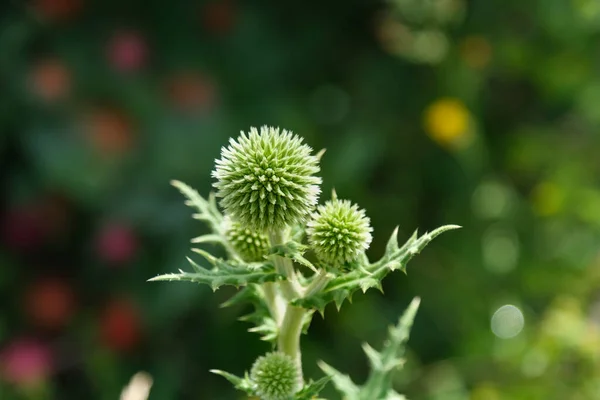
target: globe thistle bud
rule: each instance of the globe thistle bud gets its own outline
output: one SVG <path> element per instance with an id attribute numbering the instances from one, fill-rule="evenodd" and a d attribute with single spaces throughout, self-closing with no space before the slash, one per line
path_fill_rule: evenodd
<path id="1" fill-rule="evenodd" d="M 218 190 L 217 196 L 222 198 L 220 203 L 226 213 L 242 225 L 256 231 L 278 230 L 282 228 L 305 220 L 316 205 L 320 191 L 321 178 L 314 176 L 319 170 L 318 159 L 311 154 L 312 149 L 302 142 L 301 138 L 286 130 L 263 126 L 259 131 L 252 127 L 249 134 L 242 132 L 237 140 L 231 139 L 227 148 L 222 147 L 221 158 L 217 160 L 212 176 L 217 179 L 213 186 Z"/>
<path id="2" fill-rule="evenodd" d="M 334 198 L 323 205 L 318 207 L 311 220 L 307 225 L 307 233 L 310 244 L 320 260 L 333 266 L 338 266 L 344 263 L 356 260 L 360 253 L 367 249 L 372 240 L 370 223 L 370 219 L 365 216 L 365 212 L 356 205 L 347 200 L 338 200 L 334 193 Z"/>
<path id="3" fill-rule="evenodd" d="M 242 259 L 247 262 L 255 262 L 262 261 L 269 251 L 270 245 L 268 237 L 264 233 L 257 232 L 243 226 L 238 222 L 226 219 L 225 224 L 225 234 L 226 238 L 233 248 Z"/>
<path id="4" fill-rule="evenodd" d="M 287 400 L 293 396 L 300 388 L 300 376 L 298 367 L 292 358 L 286 354 L 281 352 L 272 352 L 258 358 L 253 365 L 251 370 L 250 377 L 255 385 L 257 393 L 262 400 Z"/>

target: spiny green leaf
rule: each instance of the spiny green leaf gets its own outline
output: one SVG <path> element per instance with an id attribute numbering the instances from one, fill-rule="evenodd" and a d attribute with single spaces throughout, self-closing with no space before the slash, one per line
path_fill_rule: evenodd
<path id="1" fill-rule="evenodd" d="M 311 400 L 316 398 L 316 397 L 324 388 L 331 379 L 331 376 L 326 376 L 316 381 L 311 381 L 306 384 L 302 389 L 302 390 L 295 394 L 294 400 Z"/>
<path id="2" fill-rule="evenodd" d="M 208 261 L 211 265 L 216 266 L 217 261 L 217 257 L 214 256 L 206 251 L 201 249 L 193 248 L 192 251 L 200 255 Z"/>
<path id="3" fill-rule="evenodd" d="M 215 234 L 207 234 L 192 239 L 191 242 L 196 244 L 201 243 L 223 244 L 223 238 L 221 235 Z"/>
<path id="4" fill-rule="evenodd" d="M 335 387 L 343 396 L 345 398 L 349 400 L 356 399 L 359 393 L 359 388 L 351 379 L 348 375 L 343 374 L 323 361 L 319 361 L 318 364 L 319 368 L 330 377 L 332 382 Z"/>
<path id="5" fill-rule="evenodd" d="M 391 391 L 393 372 L 404 364 L 404 360 L 405 344 L 408 339 L 413 322 L 420 303 L 420 298 L 415 298 L 401 317 L 398 324 L 389 328 L 388 338 L 384 343 L 383 349 L 379 353 L 367 344 L 363 345 L 363 349 L 368 357 L 371 371 L 366 383 L 361 389 L 361 394 L 360 399 L 365 400 L 377 398 L 386 398 L 382 396 Z"/>
<path id="6" fill-rule="evenodd" d="M 349 376 L 343 374 L 334 368 L 320 361 L 319 366 L 330 377 L 335 387 L 346 400 L 406 400 L 405 397 L 395 392 L 392 388 L 393 372 L 403 365 L 404 359 L 405 344 L 407 340 L 420 302 L 419 298 L 415 298 L 400 318 L 398 324 L 389 328 L 388 338 L 384 343 L 383 349 L 379 352 L 369 345 L 365 343 L 363 347 L 369 361 L 371 371 L 365 384 L 361 386 L 354 384 Z"/>
<path id="7" fill-rule="evenodd" d="M 260 283 L 278 280 L 279 276 L 272 265 L 267 263 L 262 264 L 262 268 L 249 268 L 244 264 L 235 265 L 228 263 L 223 260 L 214 258 L 210 258 L 214 262 L 215 268 L 209 270 L 197 264 L 188 258 L 195 272 L 191 273 L 183 272 L 160 275 L 149 280 L 150 281 L 186 281 L 206 284 L 210 286 L 213 290 L 217 290 L 220 286 L 229 285 L 237 287 L 244 286 L 253 283 Z"/>
<path id="8" fill-rule="evenodd" d="M 318 272 L 317 268 L 309 261 L 303 255 L 307 248 L 307 246 L 301 244 L 300 242 L 290 241 L 284 244 L 273 246 L 270 250 L 269 255 L 278 255 L 282 257 L 290 259 L 297 262 L 302 265 L 307 267 L 316 273 Z"/>
<path id="9" fill-rule="evenodd" d="M 254 385 L 250 379 L 247 373 L 245 375 L 243 379 L 237 376 L 227 372 L 215 369 L 211 369 L 210 372 L 221 376 L 228 380 L 237 389 L 244 392 L 250 396 L 256 395 L 255 388 L 254 390 Z"/>
<path id="10" fill-rule="evenodd" d="M 365 257 L 358 260 L 362 265 L 351 265 L 352 269 L 331 279 L 324 289 L 315 295 L 295 300 L 293 304 L 309 309 L 316 309 L 323 315 L 326 304 L 334 302 L 339 309 L 345 300 L 351 297 L 354 292 L 360 289 L 364 292 L 371 288 L 382 290 L 380 283 L 389 272 L 399 269 L 405 272 L 407 263 L 437 236 L 446 231 L 459 228 L 457 225 L 447 225 L 418 237 L 416 231 L 401 248 L 397 246 L 397 231 L 394 230 L 386 247 L 386 251 L 383 257 L 375 263 L 370 263 Z"/>
<path id="11" fill-rule="evenodd" d="M 399 250 L 398 243 L 398 227 L 396 227 L 390 237 L 386 246 L 386 253 L 391 253 L 396 251 Z"/>
<path id="12" fill-rule="evenodd" d="M 194 218 L 202 220 L 208 223 L 208 224 L 214 232 L 219 232 L 220 227 L 223 217 L 219 211 L 216 204 L 216 200 L 213 193 L 210 195 L 208 200 L 205 200 L 197 191 L 186 184 L 176 180 L 174 180 L 170 183 L 176 188 L 188 199 L 185 204 L 196 209 L 198 213 L 194 215 Z"/>
<path id="13" fill-rule="evenodd" d="M 272 318 L 268 317 L 262 317 L 262 323 L 258 324 L 254 327 L 247 330 L 251 332 L 257 333 L 261 335 L 261 340 L 269 342 L 273 342 L 277 340 L 279 331 L 276 322 Z"/>
<path id="14" fill-rule="evenodd" d="M 250 332 L 254 332 L 261 335 L 261 340 L 275 343 L 277 339 L 278 328 L 276 323 L 270 314 L 268 307 L 265 303 L 261 285 L 251 284 L 242 289 L 226 302 L 220 306 L 225 307 L 243 303 L 250 303 L 254 306 L 254 310 L 250 313 L 239 318 L 242 321 L 252 323 L 255 327 L 249 329 Z"/>

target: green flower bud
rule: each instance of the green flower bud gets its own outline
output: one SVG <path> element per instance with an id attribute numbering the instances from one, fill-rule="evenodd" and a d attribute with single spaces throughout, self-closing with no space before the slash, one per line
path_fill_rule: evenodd
<path id="1" fill-rule="evenodd" d="M 242 225 L 256 231 L 277 230 L 296 223 L 305 221 L 317 202 L 320 191 L 321 178 L 314 176 L 319 170 L 318 159 L 311 154 L 312 149 L 302 142 L 301 138 L 286 130 L 263 126 L 259 131 L 252 127 L 249 134 L 242 132 L 237 141 L 230 138 L 229 147 L 222 147 L 221 158 L 217 160 L 212 176 L 217 179 L 213 186 L 218 190 L 217 196 L 222 198 L 220 203 L 226 213 Z"/>
<path id="2" fill-rule="evenodd" d="M 265 234 L 251 230 L 241 225 L 239 222 L 233 221 L 228 218 L 225 221 L 225 234 L 226 238 L 233 248 L 242 259 L 247 262 L 255 262 L 264 260 L 264 257 L 268 254 L 270 247 L 269 239 Z"/>
<path id="3" fill-rule="evenodd" d="M 307 225 L 307 232 L 309 243 L 319 259 L 332 266 L 338 266 L 344 263 L 356 260 L 360 254 L 368 248 L 372 240 L 370 223 L 370 219 L 365 216 L 365 212 L 356 205 L 347 200 L 338 200 L 334 193 L 334 198 L 318 208 Z"/>
<path id="4" fill-rule="evenodd" d="M 287 400 L 293 396 L 300 388 L 299 379 L 300 376 L 298 368 L 293 359 L 285 353 L 277 352 L 272 352 L 258 358 L 253 365 L 251 370 L 250 377 L 256 387 L 257 394 L 264 400 Z"/>

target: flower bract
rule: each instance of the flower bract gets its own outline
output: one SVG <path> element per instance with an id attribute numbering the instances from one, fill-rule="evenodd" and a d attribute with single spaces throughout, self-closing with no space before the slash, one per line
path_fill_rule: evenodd
<path id="1" fill-rule="evenodd" d="M 255 231 L 252 230 L 235 221 L 227 220 L 226 222 L 225 235 L 228 241 L 239 256 L 246 262 L 255 262 L 262 261 L 269 251 L 270 247 L 269 239 L 264 233 Z"/>

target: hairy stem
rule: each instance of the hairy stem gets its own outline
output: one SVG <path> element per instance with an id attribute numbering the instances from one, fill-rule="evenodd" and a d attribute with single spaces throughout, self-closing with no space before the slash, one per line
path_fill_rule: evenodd
<path id="1" fill-rule="evenodd" d="M 299 379 L 301 386 L 303 385 L 302 368 L 300 345 L 300 338 L 302 331 L 304 317 L 307 311 L 305 309 L 288 304 L 285 315 L 279 330 L 278 345 L 279 352 L 280 351 L 287 354 L 294 359 L 300 372 Z"/>

